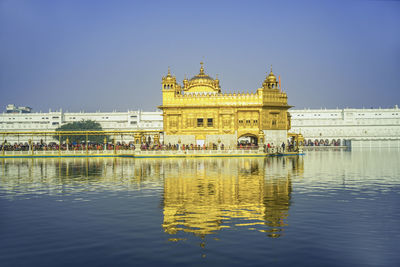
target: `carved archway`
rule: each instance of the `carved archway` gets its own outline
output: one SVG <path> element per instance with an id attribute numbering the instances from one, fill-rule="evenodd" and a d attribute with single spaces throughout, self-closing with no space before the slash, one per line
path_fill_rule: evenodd
<path id="1" fill-rule="evenodd" d="M 258 145 L 258 136 L 254 134 L 248 133 L 247 133 L 240 135 L 238 138 L 238 144 L 245 144 L 252 145 L 250 144 Z"/>

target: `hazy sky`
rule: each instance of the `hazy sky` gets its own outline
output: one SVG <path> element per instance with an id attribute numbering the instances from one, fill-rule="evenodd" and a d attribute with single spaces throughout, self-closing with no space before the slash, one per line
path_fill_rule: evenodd
<path id="1" fill-rule="evenodd" d="M 70 111 L 155 110 L 161 103 L 161 77 L 166 74 L 169 65 L 180 83 L 186 74 L 189 78 L 199 73 L 200 61 L 204 61 L 205 72 L 213 77 L 218 74 L 223 92 L 255 92 L 261 85 L 272 63 L 274 73 L 281 76 L 283 89 L 288 93 L 289 104 L 297 108 L 390 107 L 400 103 L 400 1 L 394 1 L 215 1 L 122 1 L 0 0 L 0 111 L 4 111 L 5 105 L 10 103 L 31 107 L 36 111 L 62 108 Z"/>

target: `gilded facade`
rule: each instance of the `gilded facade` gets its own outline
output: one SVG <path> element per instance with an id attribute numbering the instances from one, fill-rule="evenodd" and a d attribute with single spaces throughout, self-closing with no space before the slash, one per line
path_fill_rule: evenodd
<path id="1" fill-rule="evenodd" d="M 222 93 L 219 79 L 210 77 L 205 72 L 202 62 L 199 74 L 190 79 L 184 79 L 182 85 L 178 83 L 175 76 L 168 70 L 168 75 L 162 78 L 162 86 L 163 102 L 161 107 L 163 111 L 164 143 L 200 144 L 221 143 L 228 147 L 234 147 L 240 138 L 247 137 L 255 143 L 262 144 L 270 143 L 279 144 L 287 141 L 287 132 L 291 127 L 288 109 L 292 106 L 287 105 L 287 95 L 281 90 L 280 83 L 272 71 L 268 74 L 261 87 L 254 93 Z"/>

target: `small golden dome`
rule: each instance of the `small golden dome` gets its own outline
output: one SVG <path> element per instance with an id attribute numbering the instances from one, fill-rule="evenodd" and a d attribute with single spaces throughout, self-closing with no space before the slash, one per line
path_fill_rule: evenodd
<path id="1" fill-rule="evenodd" d="M 268 74 L 267 81 L 270 83 L 275 83 L 276 81 L 276 76 L 273 74 L 272 69 L 269 75 Z"/>
<path id="2" fill-rule="evenodd" d="M 168 71 L 167 75 L 162 77 L 162 83 L 165 84 L 169 84 L 171 87 L 171 84 L 176 84 L 176 77 L 171 74 L 170 67 L 168 67 Z"/>
<path id="3" fill-rule="evenodd" d="M 170 80 L 174 77 L 171 75 L 170 67 L 168 67 L 168 73 L 166 77 L 164 77 L 168 80 Z"/>
<path id="4" fill-rule="evenodd" d="M 207 82 L 209 80 L 213 81 L 214 79 L 209 76 L 205 74 L 203 64 L 203 62 L 200 62 L 201 65 L 200 72 L 199 74 L 191 78 L 190 81 Z"/>
<path id="5" fill-rule="evenodd" d="M 266 82 L 271 83 L 276 83 L 277 79 L 276 81 L 276 76 L 273 74 L 272 69 L 272 64 L 271 67 L 270 72 L 266 80 Z"/>
<path id="6" fill-rule="evenodd" d="M 187 88 L 192 90 L 190 91 L 202 91 L 206 88 L 210 88 L 206 91 L 212 90 L 210 91 L 219 91 L 219 88 L 216 88 L 215 84 L 216 84 L 215 80 L 211 77 L 205 74 L 203 64 L 203 62 L 200 62 L 201 66 L 199 74 L 193 77 L 188 81 L 188 85 Z"/>

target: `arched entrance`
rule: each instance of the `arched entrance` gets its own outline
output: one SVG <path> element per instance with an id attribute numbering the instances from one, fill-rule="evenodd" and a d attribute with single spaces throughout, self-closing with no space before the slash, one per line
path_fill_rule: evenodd
<path id="1" fill-rule="evenodd" d="M 205 136 L 201 135 L 197 135 L 199 136 L 196 136 L 196 145 L 199 146 L 204 146 L 205 142 Z"/>
<path id="2" fill-rule="evenodd" d="M 257 146 L 258 144 L 258 137 L 256 135 L 248 133 L 241 135 L 238 139 L 238 146 L 242 145 L 243 146 Z"/>

